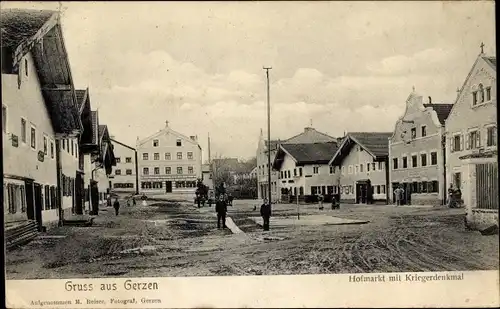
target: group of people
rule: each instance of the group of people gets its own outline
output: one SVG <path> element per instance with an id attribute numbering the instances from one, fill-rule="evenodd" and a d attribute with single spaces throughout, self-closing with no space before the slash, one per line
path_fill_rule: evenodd
<path id="1" fill-rule="evenodd" d="M 462 201 L 462 193 L 460 189 L 461 188 L 455 187 L 453 183 L 452 182 L 449 186 L 448 193 L 447 206 L 450 208 L 457 208 L 461 207 Z M 405 192 L 401 185 L 395 189 L 394 192 L 396 203 L 397 207 L 398 206 L 402 205 L 405 199 L 404 192 L 405 194 Z"/>
<path id="2" fill-rule="evenodd" d="M 222 225 L 223 229 L 227 228 L 226 223 L 227 206 L 228 204 L 227 200 L 223 194 L 218 196 L 215 207 L 215 211 L 217 212 L 217 228 L 220 229 Z M 263 227 L 264 231 L 269 231 L 270 220 L 271 212 L 271 206 L 267 199 L 264 199 L 264 201 L 260 208 L 260 213 L 263 219 Z"/>

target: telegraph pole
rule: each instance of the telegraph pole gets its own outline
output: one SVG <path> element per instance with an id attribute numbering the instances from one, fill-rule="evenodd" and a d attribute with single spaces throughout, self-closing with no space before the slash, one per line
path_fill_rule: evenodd
<path id="1" fill-rule="evenodd" d="M 266 70 L 267 84 L 267 108 L 268 128 L 267 132 L 268 136 L 268 143 L 267 147 L 268 155 L 268 193 L 269 197 L 268 201 L 271 206 L 272 197 L 271 188 L 271 154 L 270 131 L 271 127 L 270 122 L 270 95 L 269 74 L 269 70 L 273 68 L 269 67 L 263 67 L 264 70 Z"/>

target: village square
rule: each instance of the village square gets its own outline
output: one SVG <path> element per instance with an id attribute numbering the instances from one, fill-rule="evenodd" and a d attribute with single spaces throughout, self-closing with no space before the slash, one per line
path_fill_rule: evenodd
<path id="1" fill-rule="evenodd" d="M 9 8 L 2 8 L 2 102 L 4 229 L 7 279 L 241 275 L 323 274 L 477 270 L 498 270 L 498 196 L 496 64 L 493 41 L 474 41 L 475 56 L 459 61 L 467 63 L 468 71 L 456 77 L 459 83 L 448 101 L 436 101 L 427 89 L 414 84 L 392 99 L 399 103 L 401 113 L 387 126 L 390 130 L 366 129 L 361 120 L 337 114 L 328 121 L 346 125 L 334 130 L 314 116 L 300 118 L 301 129 L 286 127 L 297 119 L 289 116 L 285 122 L 276 121 L 281 115 L 272 106 L 286 82 L 273 83 L 275 67 L 258 68 L 266 85 L 258 89 L 262 108 L 257 122 L 252 108 L 241 106 L 256 129 L 247 136 L 225 141 L 223 136 L 247 125 L 242 119 L 238 125 L 230 124 L 223 108 L 216 114 L 200 114 L 199 121 L 180 121 L 182 115 L 167 111 L 174 103 L 163 102 L 166 110 L 153 121 L 137 112 L 126 112 L 127 102 L 111 116 L 103 112 L 91 86 L 75 86 L 75 72 L 66 47 L 67 32 L 63 32 L 62 15 L 58 11 Z M 252 149 L 246 157 L 228 154 L 220 149 L 225 142 L 232 149 Z M 160 103 L 137 102 L 145 111 Z M 118 74 L 107 77 L 111 84 L 123 77 Z M 139 118 L 142 124 L 127 126 L 132 118 Z M 183 70 L 203 74 L 184 64 Z M 216 129 L 209 130 L 209 122 L 217 123 Z"/>

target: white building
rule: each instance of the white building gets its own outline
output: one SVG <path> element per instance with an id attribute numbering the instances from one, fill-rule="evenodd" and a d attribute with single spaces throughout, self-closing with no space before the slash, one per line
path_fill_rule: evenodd
<path id="1" fill-rule="evenodd" d="M 73 204 L 74 182 L 78 168 L 77 138 L 82 131 L 68 57 L 65 51 L 59 15 L 57 12 L 13 9 L 2 9 L 2 116 L 4 187 L 4 206 L 5 222 L 33 220 L 41 231 L 52 224 L 62 223 L 64 217 L 71 214 L 70 210 Z"/>
<path id="2" fill-rule="evenodd" d="M 315 201 L 313 196 L 320 194 L 330 197 L 338 192 L 338 173 L 334 168 L 329 166 L 328 163 L 335 153 L 337 149 L 337 141 L 329 141 L 331 142 L 298 144 L 281 144 L 278 149 L 275 159 L 273 163 L 273 168 L 278 171 L 280 193 L 282 194 L 281 202 L 293 202 L 297 197 L 297 193 L 299 201 Z M 293 196 L 291 201 L 285 198 L 291 195 Z"/>
<path id="3" fill-rule="evenodd" d="M 198 144 L 196 136 L 186 136 L 169 128 L 167 121 L 165 128 L 150 136 L 137 142 L 138 164 L 139 171 L 140 193 L 149 194 L 163 194 L 171 195 L 173 194 L 185 196 L 189 199 L 195 193 L 197 179 L 201 179 L 202 175 L 202 151 L 200 145 Z"/>
<path id="4" fill-rule="evenodd" d="M 493 223 L 498 225 L 498 173 L 497 132 L 496 57 L 489 57 L 481 51 L 464 82 L 456 101 L 445 124 L 446 134 L 446 144 L 447 182 L 461 189 L 463 201 L 467 209 L 468 221 L 477 225 Z"/>
<path id="5" fill-rule="evenodd" d="M 120 142 L 115 139 L 111 138 L 111 141 L 116 161 L 116 165 L 113 169 L 112 175 L 110 175 L 112 187 L 112 192 L 118 192 L 138 194 L 138 186 L 137 163 L 136 165 L 137 157 L 136 149 L 132 147 Z"/>

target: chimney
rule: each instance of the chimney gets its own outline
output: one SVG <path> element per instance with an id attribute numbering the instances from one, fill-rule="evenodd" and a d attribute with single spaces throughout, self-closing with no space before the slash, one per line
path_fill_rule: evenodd
<path id="1" fill-rule="evenodd" d="M 428 96 L 429 104 L 432 104 L 432 100 L 431 96 Z"/>

